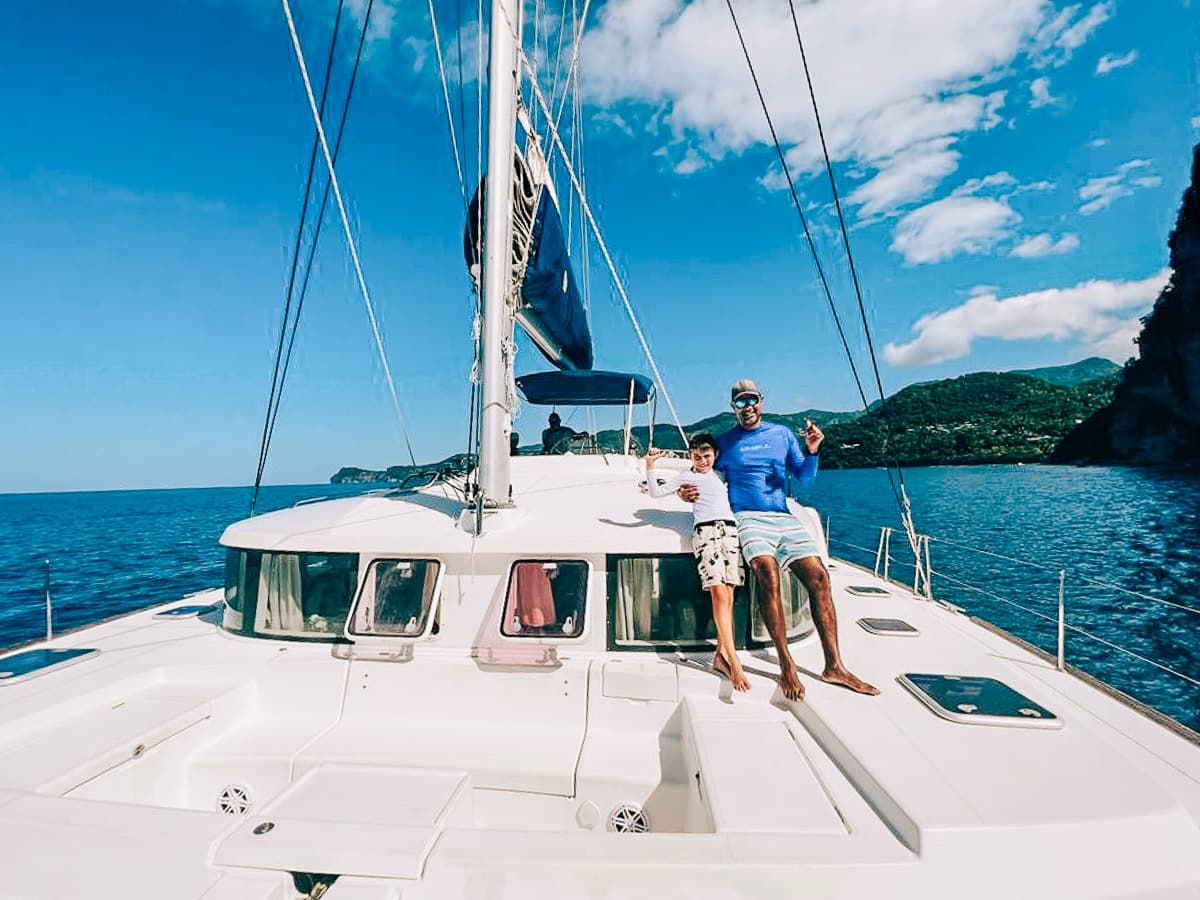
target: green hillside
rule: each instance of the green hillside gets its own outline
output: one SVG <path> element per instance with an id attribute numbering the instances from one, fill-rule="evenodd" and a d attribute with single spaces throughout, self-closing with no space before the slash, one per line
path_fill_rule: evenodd
<path id="1" fill-rule="evenodd" d="M 1100 378 L 1114 375 L 1121 371 L 1121 367 L 1110 360 L 1098 357 L 1091 357 L 1069 365 L 1023 370 L 1013 370 L 1011 374 L 1027 375 L 1054 384 L 1065 386 L 1076 386 Z"/>
<path id="2" fill-rule="evenodd" d="M 1065 434 L 1110 400 L 1118 375 L 1114 374 L 1073 387 L 1058 385 L 1031 376 L 1012 373 L 980 373 L 909 387 L 888 399 L 891 429 L 886 428 L 882 411 L 875 410 L 851 422 L 827 426 L 821 461 L 825 467 L 847 468 L 883 465 L 885 460 L 905 465 L 974 464 L 1046 461 Z M 885 447 L 884 434 L 891 434 Z"/>

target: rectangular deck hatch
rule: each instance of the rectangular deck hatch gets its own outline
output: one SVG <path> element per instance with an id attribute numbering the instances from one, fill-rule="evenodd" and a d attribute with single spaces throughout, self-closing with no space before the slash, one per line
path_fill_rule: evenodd
<path id="1" fill-rule="evenodd" d="M 260 811 L 251 815 L 219 845 L 213 862 L 219 865 L 288 871 L 313 871 L 381 878 L 420 879 L 425 862 L 455 805 L 469 793 L 470 777 L 462 770 L 325 764 L 310 770 Z"/>
<path id="2" fill-rule="evenodd" d="M 87 648 L 44 648 L 24 651 L 10 656 L 0 658 L 0 685 L 15 683 L 45 674 L 50 671 L 68 666 L 100 653 L 99 649 Z"/>
<path id="3" fill-rule="evenodd" d="M 1041 728 L 1059 728 L 1063 723 L 1054 713 L 1000 681 L 989 677 L 918 673 L 904 673 L 897 680 L 938 716 L 958 723 Z"/>

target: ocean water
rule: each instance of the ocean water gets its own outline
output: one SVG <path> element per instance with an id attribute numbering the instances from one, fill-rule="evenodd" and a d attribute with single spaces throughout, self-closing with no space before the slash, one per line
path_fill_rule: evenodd
<path id="1" fill-rule="evenodd" d="M 1038 466 L 914 468 L 903 475 L 918 530 L 930 535 L 934 595 L 952 602 L 1049 651 L 1055 650 L 1059 570 L 1064 570 L 1068 630 L 1066 660 L 1194 728 L 1200 725 L 1200 632 L 1200 473 Z M 247 515 L 250 488 L 232 488 L 0 495 L 0 647 L 12 646 L 44 636 L 44 561 L 50 560 L 56 631 L 66 630 L 223 583 L 223 552 L 216 542 L 226 525 Z M 899 526 L 897 500 L 883 470 L 824 471 L 802 498 L 828 519 L 833 555 L 872 566 L 881 525 Z M 314 485 L 264 488 L 259 498 L 259 511 L 289 506 L 301 499 L 357 494 L 367 487 Z M 912 557 L 900 532 L 893 536 L 891 577 L 912 583 Z"/>

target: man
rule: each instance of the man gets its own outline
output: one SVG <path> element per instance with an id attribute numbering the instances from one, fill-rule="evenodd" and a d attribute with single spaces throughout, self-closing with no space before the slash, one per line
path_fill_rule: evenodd
<path id="1" fill-rule="evenodd" d="M 777 651 L 780 668 L 779 685 L 787 700 L 800 700 L 805 694 L 787 643 L 786 624 L 780 594 L 780 564 L 788 568 L 808 590 L 815 625 L 826 658 L 821 680 L 873 696 L 879 690 L 849 672 L 840 660 L 837 625 L 828 572 L 820 556 L 820 548 L 806 525 L 788 511 L 786 503 L 789 472 L 803 485 L 815 479 L 823 433 L 813 422 L 807 421 L 803 449 L 791 428 L 762 421 L 763 395 L 753 380 L 741 379 L 731 387 L 731 403 L 739 424 L 716 438 L 719 452 L 715 467 L 727 480 L 730 504 L 736 516 L 742 551 L 759 584 L 761 612 Z M 685 486 L 678 491 L 682 499 L 695 502 L 694 491 Z"/>
<path id="2" fill-rule="evenodd" d="M 552 412 L 548 418 L 549 427 L 542 431 L 542 454 L 561 454 L 566 452 L 569 448 L 571 438 L 579 434 L 569 427 L 562 425 L 561 418 L 556 412 Z"/>

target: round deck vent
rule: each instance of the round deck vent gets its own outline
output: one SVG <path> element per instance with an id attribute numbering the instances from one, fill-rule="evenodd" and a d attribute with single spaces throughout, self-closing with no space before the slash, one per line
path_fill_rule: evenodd
<path id="1" fill-rule="evenodd" d="M 608 825 L 610 831 L 621 833 L 644 833 L 650 831 L 648 818 L 641 807 L 630 804 L 622 804 L 614 808 L 609 816 Z"/>
<path id="2" fill-rule="evenodd" d="M 245 815 L 250 809 L 252 805 L 252 800 L 249 788 L 242 785 L 232 784 L 225 787 L 217 797 L 217 810 L 229 815 Z"/>

